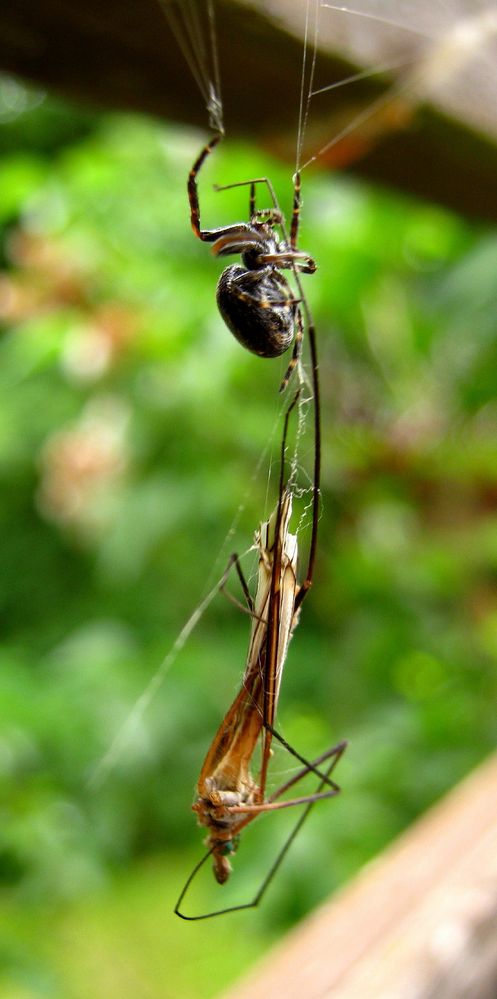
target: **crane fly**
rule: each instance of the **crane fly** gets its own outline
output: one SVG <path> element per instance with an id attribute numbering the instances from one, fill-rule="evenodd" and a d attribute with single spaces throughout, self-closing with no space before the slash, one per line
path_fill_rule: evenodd
<path id="1" fill-rule="evenodd" d="M 293 507 L 291 490 L 284 485 L 282 460 L 279 498 L 276 508 L 268 521 L 262 524 L 255 538 L 259 554 L 256 596 L 252 600 L 237 557 L 231 557 L 238 573 L 252 619 L 250 640 L 241 688 L 219 727 L 205 758 L 197 785 L 197 797 L 193 807 L 199 823 L 209 831 L 206 840 L 208 851 L 187 880 L 175 909 L 176 914 L 186 919 L 201 919 L 257 905 L 312 805 L 318 800 L 335 796 L 340 789 L 330 776 L 346 747 L 346 742 L 341 742 L 310 763 L 293 749 L 274 727 L 282 673 L 290 640 L 299 618 L 302 600 L 309 587 L 297 583 L 298 538 L 288 530 Z M 236 852 L 241 831 L 261 814 L 299 805 L 307 806 L 252 902 L 197 916 L 186 915 L 180 908 L 192 881 L 208 857 L 212 857 L 214 877 L 219 884 L 225 884 L 232 871 L 230 859 Z M 273 738 L 279 741 L 303 766 L 293 777 L 266 797 L 266 787 Z M 320 782 L 316 793 L 289 799 L 280 797 L 310 773 L 317 774 Z M 261 743 L 261 764 L 257 779 L 251 772 L 251 762 L 258 744 Z M 289 415 L 297 396 L 286 414 L 282 451 L 283 459 Z M 328 769 L 318 769 L 328 760 Z"/>
<path id="2" fill-rule="evenodd" d="M 288 530 L 292 504 L 290 493 L 285 492 L 281 507 L 281 521 L 277 545 L 275 531 L 278 508 L 267 522 L 262 525 L 256 537 L 259 553 L 258 582 L 255 600 L 249 604 L 252 615 L 252 626 L 246 665 L 240 690 L 217 732 L 206 756 L 197 785 L 198 798 L 193 806 L 199 822 L 209 830 L 207 842 L 212 849 L 213 867 L 216 880 L 222 885 L 231 873 L 230 854 L 234 853 L 240 831 L 251 819 L 253 815 L 270 806 L 263 803 L 272 736 L 271 732 L 286 650 L 300 611 L 295 611 L 297 540 Z M 279 627 L 272 630 L 278 638 L 273 670 L 268 673 L 265 668 L 268 652 L 268 624 L 273 568 L 276 572 Z M 250 763 L 261 735 L 263 739 L 261 773 L 256 781 L 250 770 Z"/>

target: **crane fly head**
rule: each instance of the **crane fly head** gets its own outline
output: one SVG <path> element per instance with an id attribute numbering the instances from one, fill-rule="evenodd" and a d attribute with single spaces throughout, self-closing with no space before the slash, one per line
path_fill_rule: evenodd
<path id="1" fill-rule="evenodd" d="M 236 835 L 229 840 L 214 842 L 213 847 L 213 870 L 216 881 L 220 884 L 224 884 L 232 873 L 232 869 L 229 857 L 236 853 L 240 837 Z"/>

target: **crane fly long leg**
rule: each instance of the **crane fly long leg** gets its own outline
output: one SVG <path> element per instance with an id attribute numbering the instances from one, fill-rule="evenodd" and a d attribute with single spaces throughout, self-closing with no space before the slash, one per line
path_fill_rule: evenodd
<path id="1" fill-rule="evenodd" d="M 282 785 L 263 803 L 244 806 L 234 806 L 230 809 L 232 813 L 250 814 L 250 818 L 262 813 L 314 802 L 336 796 L 340 791 L 340 787 L 330 778 L 330 774 L 339 761 L 347 746 L 347 741 L 342 742 L 328 750 L 311 763 L 307 764 L 304 768 Z M 321 786 L 330 785 L 330 790 L 324 792 L 319 790 L 311 794 L 281 801 L 276 800 L 284 793 L 311 773 L 318 773 L 321 778 Z M 325 775 L 316 769 L 319 764 L 333 757 L 333 763 Z"/>
<path id="2" fill-rule="evenodd" d="M 306 760 L 304 767 L 297 773 L 270 795 L 268 802 L 274 801 L 311 772 L 320 776 L 322 787 L 326 782 L 337 794 L 341 789 L 330 777 L 330 775 L 338 763 L 346 749 L 348 744 L 346 740 L 342 740 L 339 744 L 327 750 L 309 764 Z M 326 773 L 323 773 L 316 768 L 329 759 L 333 760 Z M 284 746 L 294 755 L 303 760 L 293 749 L 287 742 Z"/>
<path id="3" fill-rule="evenodd" d="M 290 755 L 294 756 L 303 766 L 302 770 L 292 777 L 289 782 L 280 788 L 270 796 L 269 801 L 273 800 L 278 796 L 305 776 L 312 773 L 329 786 L 337 791 L 340 790 L 334 781 L 330 779 L 329 774 L 325 774 L 318 768 L 320 764 L 336 754 L 336 762 L 337 764 L 348 743 L 344 740 L 334 747 L 325 751 L 323 754 L 314 761 L 309 761 L 296 750 L 271 726 L 270 729 L 272 736 L 277 739 Z"/>
<path id="4" fill-rule="evenodd" d="M 267 801 L 259 805 L 235 806 L 231 808 L 231 814 L 248 814 L 247 823 L 259 815 L 266 812 L 281 810 L 286 808 L 315 802 L 336 796 L 341 789 L 337 788 L 324 792 L 318 792 L 281 802 L 275 802 Z M 239 831 L 243 828 L 243 824 L 240 824 Z"/>
<path id="5" fill-rule="evenodd" d="M 241 911 L 257 907 L 278 870 L 291 846 L 307 818 L 316 801 L 316 796 L 310 796 L 312 799 L 306 805 L 264 878 L 254 898 L 249 902 L 223 908 L 210 912 L 197 915 L 189 915 L 180 910 L 182 903 L 198 873 L 213 853 L 213 847 L 205 854 L 193 869 L 186 882 L 179 897 L 174 911 L 178 916 L 186 921 L 198 921 L 237 911 Z M 330 776 L 346 747 L 346 743 L 342 743 L 323 754 L 314 761 L 316 765 L 324 762 L 325 758 L 333 757 L 323 780 L 317 790 L 317 796 L 323 784 Z M 280 787 L 276 793 L 282 793 L 306 774 L 306 770 Z"/>

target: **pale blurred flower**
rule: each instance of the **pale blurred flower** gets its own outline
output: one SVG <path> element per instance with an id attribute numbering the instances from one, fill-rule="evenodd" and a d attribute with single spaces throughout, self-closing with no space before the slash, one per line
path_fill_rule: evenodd
<path id="1" fill-rule="evenodd" d="M 99 534 L 112 517 L 112 497 L 128 463 L 126 436 L 129 414 L 127 406 L 120 398 L 106 396 L 91 400 L 78 422 L 70 427 L 57 431 L 46 441 L 41 454 L 41 479 L 37 497 L 40 510 L 45 517 L 61 525 L 70 527 L 85 536 Z"/>

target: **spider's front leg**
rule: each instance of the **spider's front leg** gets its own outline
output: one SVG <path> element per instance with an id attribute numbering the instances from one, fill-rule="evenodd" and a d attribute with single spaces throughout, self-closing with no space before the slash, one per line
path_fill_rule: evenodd
<path id="1" fill-rule="evenodd" d="M 208 142 L 195 161 L 189 173 L 187 187 L 190 209 L 191 225 L 194 235 L 202 241 L 214 243 L 219 240 L 220 244 L 219 248 L 214 247 L 213 252 L 217 255 L 224 252 L 232 253 L 243 252 L 247 246 L 260 247 L 260 235 L 258 229 L 253 227 L 250 223 L 237 223 L 226 226 L 205 229 L 201 229 L 200 208 L 197 181 L 198 175 L 205 161 L 222 139 L 222 135 L 215 135 Z M 230 248 L 223 251 L 223 244 Z M 240 241 L 241 249 L 237 248 Z"/>
<path id="2" fill-rule="evenodd" d="M 212 137 L 202 150 L 193 165 L 189 173 L 187 187 L 191 216 L 191 224 L 194 234 L 200 239 L 204 241 L 213 241 L 218 237 L 218 230 L 202 230 L 200 223 L 200 210 L 197 183 L 197 176 L 204 162 L 221 140 L 223 135 L 219 134 Z"/>

